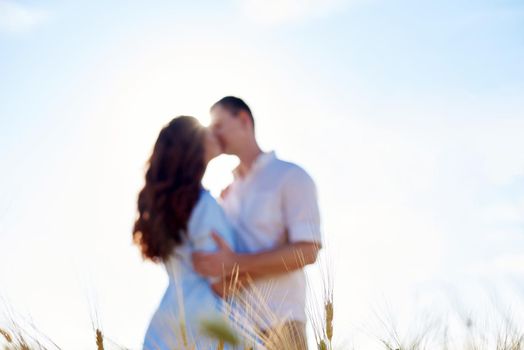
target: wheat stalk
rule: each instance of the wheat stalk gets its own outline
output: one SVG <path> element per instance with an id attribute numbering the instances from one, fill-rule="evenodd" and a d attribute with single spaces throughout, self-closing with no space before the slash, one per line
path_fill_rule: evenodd
<path id="1" fill-rule="evenodd" d="M 8 343 L 12 343 L 12 338 L 10 334 L 5 330 L 1 328 L 0 329 L 0 334 L 5 338 Z"/>
<path id="2" fill-rule="evenodd" d="M 98 328 L 97 327 L 95 332 L 96 336 L 96 340 L 97 350 L 104 350 L 103 338 L 103 334 L 101 330 Z"/>

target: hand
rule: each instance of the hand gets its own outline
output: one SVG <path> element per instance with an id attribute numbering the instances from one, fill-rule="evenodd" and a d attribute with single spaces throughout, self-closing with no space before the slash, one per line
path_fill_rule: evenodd
<path id="1" fill-rule="evenodd" d="M 221 277 L 223 274 L 230 275 L 237 261 L 237 254 L 231 249 L 226 241 L 224 241 L 222 237 L 215 232 L 212 232 L 211 235 L 218 248 L 216 252 L 209 253 L 203 252 L 196 252 L 192 254 L 193 265 L 196 272 L 204 276 L 211 277 Z"/>

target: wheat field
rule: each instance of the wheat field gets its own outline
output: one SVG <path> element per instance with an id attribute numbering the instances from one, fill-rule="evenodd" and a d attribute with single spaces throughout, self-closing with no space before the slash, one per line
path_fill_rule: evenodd
<path id="1" fill-rule="evenodd" d="M 446 320 L 429 321 L 431 317 L 427 317 L 428 321 L 417 332 L 401 333 L 385 312 L 375 316 L 382 329 L 382 333 L 374 336 L 376 343 L 386 350 L 524 350 L 524 326 L 516 323 L 509 311 L 490 323 L 475 320 L 466 315 L 459 317 L 459 325 L 450 326 Z M 228 306 L 234 302 L 242 305 L 243 309 L 248 311 L 240 317 L 231 315 L 231 309 L 225 309 L 223 318 L 210 318 L 202 321 L 200 337 L 205 337 L 209 342 L 209 348 L 220 350 L 227 348 L 234 349 L 300 350 L 301 348 L 285 326 L 285 319 L 271 323 L 277 325 L 263 331 L 253 328 L 249 330 L 237 326 L 248 322 L 247 318 L 260 320 L 271 318 L 268 310 L 266 315 L 255 314 L 267 309 L 260 305 L 264 303 L 263 296 L 252 291 L 250 286 L 243 286 L 236 283 L 236 277 L 231 277 L 226 285 L 230 296 Z M 337 325 L 336 315 L 348 310 L 338 310 L 334 300 L 334 278 L 331 265 L 324 253 L 315 266 L 320 276 L 320 286 L 308 285 L 309 295 L 306 309 L 310 329 L 309 350 L 357 350 L 366 348 L 353 343 Z M 0 345 L 5 350 L 63 349 L 44 334 L 31 322 L 17 316 L 7 304 L 6 323 L 0 325 Z M 111 340 L 109 330 L 102 330 L 95 311 L 92 316 L 92 329 L 85 332 L 92 332 L 92 348 L 97 350 L 112 349 L 128 349 Z M 198 350 L 191 338 L 185 334 L 183 319 L 172 325 L 183 334 L 181 343 L 173 346 L 173 350 Z M 255 299 L 256 307 L 250 304 Z"/>

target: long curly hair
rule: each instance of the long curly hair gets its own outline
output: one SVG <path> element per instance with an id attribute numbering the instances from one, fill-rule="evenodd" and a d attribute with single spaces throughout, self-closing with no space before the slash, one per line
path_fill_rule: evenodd
<path id="1" fill-rule="evenodd" d="M 198 200 L 201 189 L 201 183 L 205 170 L 204 128 L 195 118 L 187 116 L 178 116 L 162 129 L 155 144 L 153 152 L 147 164 L 147 170 L 145 176 L 145 184 L 138 197 L 138 216 L 133 229 L 133 240 L 139 247 L 144 258 L 157 262 L 165 261 L 176 247 L 182 243 L 184 239 L 188 221 L 192 210 Z"/>

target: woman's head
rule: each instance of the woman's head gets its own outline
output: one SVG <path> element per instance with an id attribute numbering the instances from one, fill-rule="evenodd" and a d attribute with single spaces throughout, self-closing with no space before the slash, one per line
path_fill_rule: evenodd
<path id="1" fill-rule="evenodd" d="M 139 216 L 134 225 L 133 234 L 134 242 L 138 244 L 144 257 L 157 262 L 164 260 L 169 256 L 175 246 L 182 243 L 187 225 L 191 212 L 199 197 L 201 189 L 201 183 L 207 163 L 221 152 L 219 144 L 212 132 L 201 125 L 195 118 L 187 116 L 181 116 L 174 119 L 161 130 L 148 163 L 145 178 L 145 184 L 139 195 L 138 202 L 138 212 Z"/>

